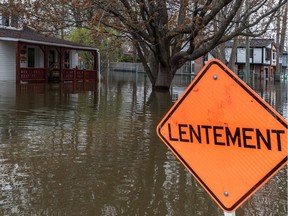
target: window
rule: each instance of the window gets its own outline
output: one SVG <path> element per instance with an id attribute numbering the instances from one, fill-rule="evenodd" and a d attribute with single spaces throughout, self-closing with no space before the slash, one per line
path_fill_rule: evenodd
<path id="1" fill-rule="evenodd" d="M 17 16 L 12 16 L 11 19 L 10 23 L 11 27 L 19 28 L 17 27 L 19 27 L 18 23 L 19 25 L 19 17 Z"/>
<path id="2" fill-rule="evenodd" d="M 2 16 L 1 19 L 2 24 L 1 22 L 1 24 L 4 26 L 9 26 L 9 18 L 6 18 Z"/>
<path id="3" fill-rule="evenodd" d="M 55 51 L 54 50 L 50 50 L 49 53 L 49 67 L 55 63 Z"/>
<path id="4" fill-rule="evenodd" d="M 252 58 L 253 56 L 253 48 L 250 48 L 250 50 L 249 57 Z"/>
<path id="5" fill-rule="evenodd" d="M 267 48 L 266 48 L 265 52 L 266 60 L 270 60 L 271 58 L 271 49 Z"/>
<path id="6" fill-rule="evenodd" d="M 28 48 L 28 67 L 35 67 L 35 49 L 33 48 Z"/>
<path id="7" fill-rule="evenodd" d="M 195 62 L 193 60 L 191 63 L 191 72 L 190 70 L 191 73 L 195 73 Z"/>
<path id="8" fill-rule="evenodd" d="M 64 62 L 64 68 L 70 68 L 70 62 L 69 64 L 70 60 L 69 62 L 70 56 L 69 51 L 65 51 Z"/>
<path id="9" fill-rule="evenodd" d="M 277 52 L 273 51 L 272 56 L 272 60 L 275 61 L 276 59 L 276 53 Z"/>

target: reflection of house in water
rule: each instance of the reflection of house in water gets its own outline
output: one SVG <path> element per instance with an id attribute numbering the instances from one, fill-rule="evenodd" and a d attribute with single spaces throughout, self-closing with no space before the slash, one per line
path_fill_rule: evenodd
<path id="1" fill-rule="evenodd" d="M 18 84 L 16 86 L 16 94 L 20 96 L 32 94 L 32 95 L 37 94 L 45 94 L 49 92 L 57 94 L 76 94 L 82 92 L 96 92 L 99 90 L 99 86 L 97 83 L 89 82 L 67 82 L 63 83 L 55 83 L 47 85 L 48 84 L 38 83 Z"/>
<path id="2" fill-rule="evenodd" d="M 172 101 L 173 103 L 177 101 L 181 96 L 185 90 L 187 88 L 185 87 L 172 87 L 171 89 L 171 93 Z"/>
<path id="3" fill-rule="evenodd" d="M 272 80 L 264 80 L 253 83 L 253 88 L 259 95 L 262 98 L 273 107 L 286 119 L 288 119 L 288 93 L 287 88 L 288 90 L 288 85 L 287 81 L 275 82 Z"/>
<path id="4" fill-rule="evenodd" d="M 4 112 L 4 110 L 15 109 L 15 105 L 16 87 L 16 83 L 12 82 L 1 82 L 0 85 L 0 112 Z"/>

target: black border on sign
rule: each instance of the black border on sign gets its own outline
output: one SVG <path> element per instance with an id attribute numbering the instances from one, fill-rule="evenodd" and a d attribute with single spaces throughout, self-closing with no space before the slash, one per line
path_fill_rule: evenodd
<path id="1" fill-rule="evenodd" d="M 262 99 L 259 99 L 256 95 L 258 94 L 253 92 L 250 88 L 245 85 L 228 70 L 220 63 L 216 61 L 211 61 L 204 69 L 204 71 L 200 74 L 196 78 L 188 88 L 184 95 L 180 99 L 177 103 L 162 122 L 158 129 L 158 133 L 165 142 L 181 161 L 188 169 L 197 179 L 210 194 L 222 207 L 224 209 L 228 211 L 234 211 L 237 206 L 248 197 L 253 194 L 253 193 L 258 187 L 275 173 L 281 166 L 287 162 L 288 155 L 283 158 L 279 163 L 258 182 L 246 193 L 233 205 L 231 207 L 227 207 L 222 203 L 205 183 L 190 166 L 186 162 L 170 144 L 161 133 L 161 129 L 168 120 L 179 106 L 185 99 L 209 69 L 213 64 L 217 65 L 233 80 L 239 85 L 263 107 L 269 113 L 279 122 L 287 129 L 288 128 L 288 124 L 279 117 L 275 112 L 275 111 L 265 104 Z"/>

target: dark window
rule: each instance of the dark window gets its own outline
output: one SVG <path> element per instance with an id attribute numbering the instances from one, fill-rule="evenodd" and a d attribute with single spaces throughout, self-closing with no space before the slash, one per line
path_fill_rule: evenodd
<path id="1" fill-rule="evenodd" d="M 276 52 L 274 51 L 273 50 L 272 59 L 273 60 L 275 61 L 276 59 Z"/>
<path id="2" fill-rule="evenodd" d="M 69 51 L 67 51 L 65 52 L 64 61 L 64 68 L 70 68 L 69 62 L 70 54 L 69 56 Z"/>
<path id="3" fill-rule="evenodd" d="M 250 55 L 249 53 L 251 59 L 253 56 L 253 48 L 250 48 Z"/>
<path id="4" fill-rule="evenodd" d="M 3 17 L 2 18 L 2 25 L 7 26 L 9 26 L 9 18 Z"/>
<path id="5" fill-rule="evenodd" d="M 18 16 L 12 16 L 11 19 L 11 24 L 10 22 L 11 27 L 13 27 L 18 28 L 19 18 Z"/>
<path id="6" fill-rule="evenodd" d="M 271 49 L 267 48 L 266 48 L 265 52 L 266 58 L 266 60 L 270 60 L 271 58 Z"/>
<path id="7" fill-rule="evenodd" d="M 54 50 L 50 50 L 49 53 L 49 66 L 53 65 L 55 62 L 55 51 Z"/>
<path id="8" fill-rule="evenodd" d="M 35 49 L 33 48 L 28 48 L 28 67 L 35 67 Z"/>

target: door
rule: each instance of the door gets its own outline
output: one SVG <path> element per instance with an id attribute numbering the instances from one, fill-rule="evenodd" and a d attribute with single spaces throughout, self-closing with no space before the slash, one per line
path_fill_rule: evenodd
<path id="1" fill-rule="evenodd" d="M 28 48 L 28 67 L 33 67 L 34 69 L 35 65 L 35 48 Z"/>
<path id="2" fill-rule="evenodd" d="M 55 62 L 55 50 L 49 50 L 49 68 L 51 65 L 52 67 Z"/>

